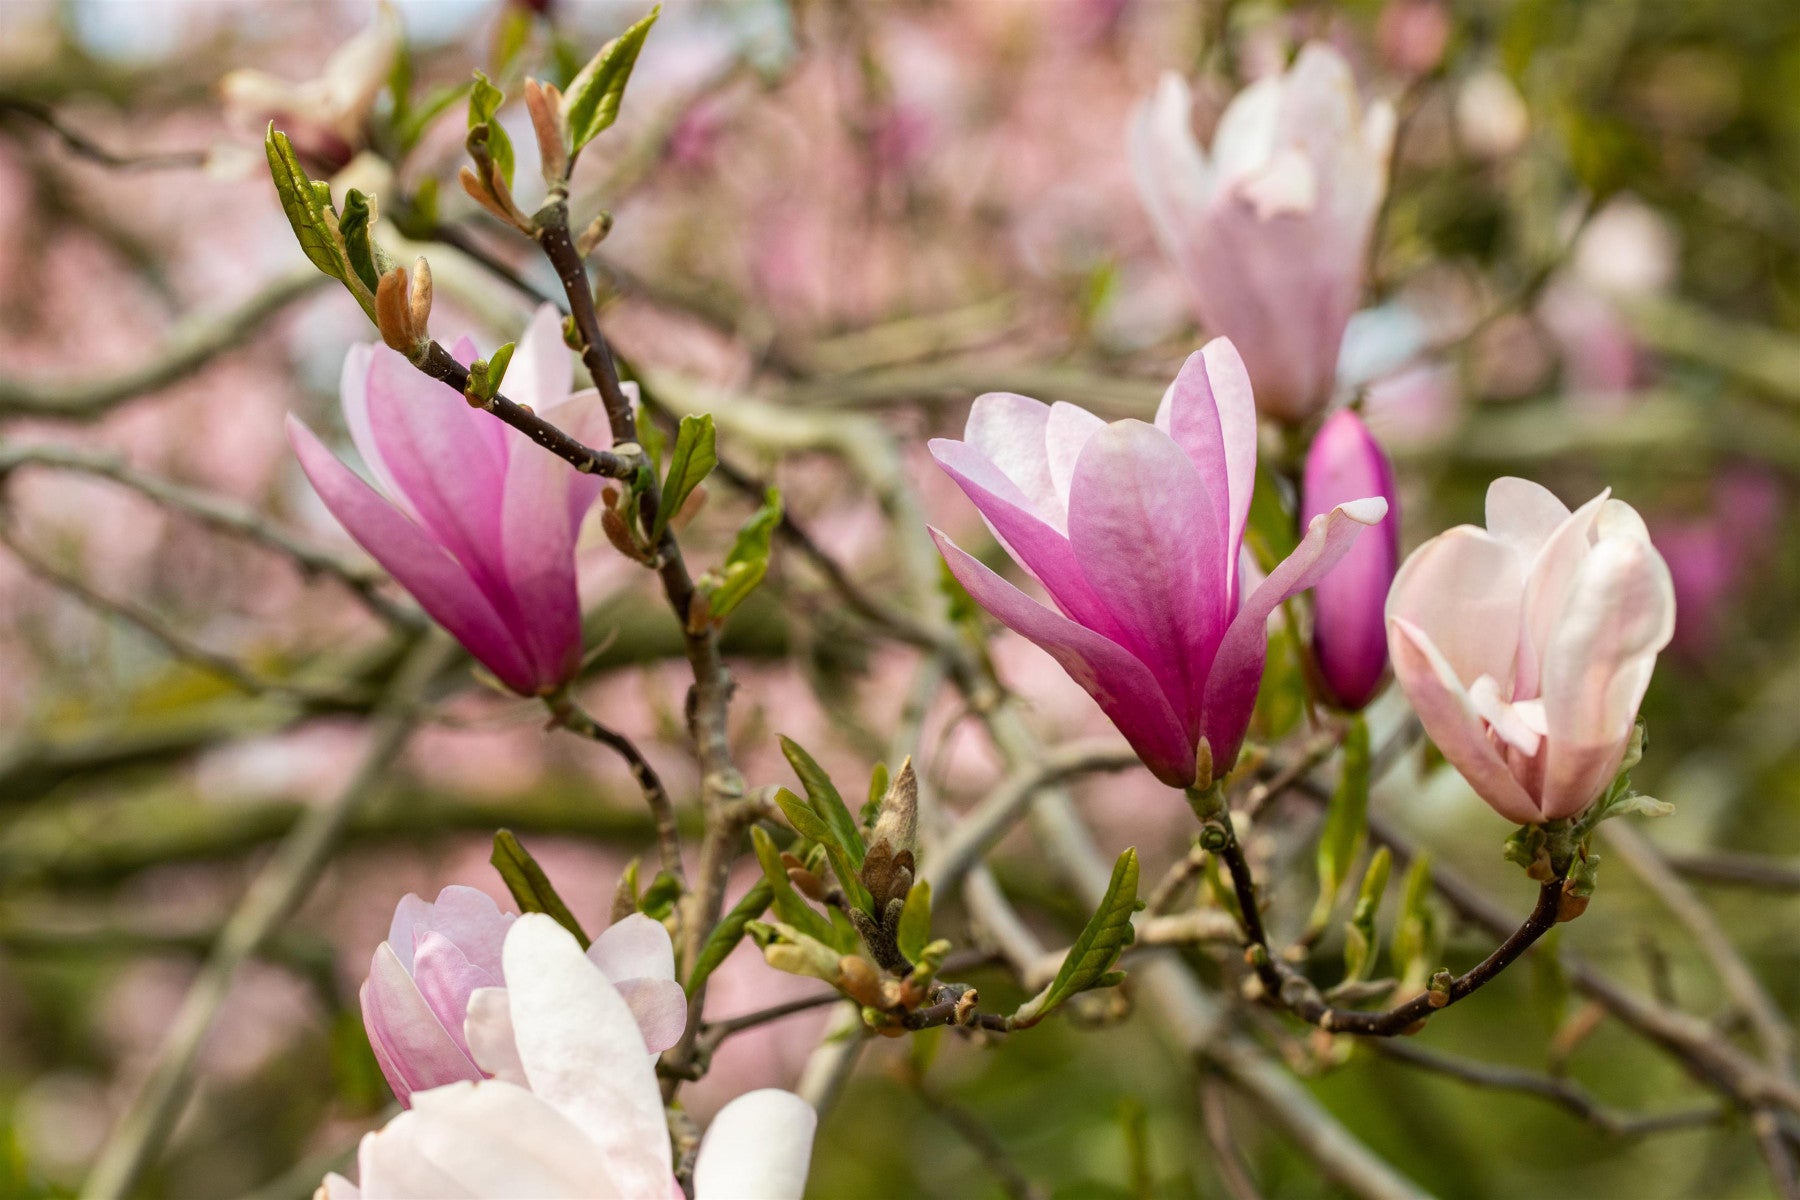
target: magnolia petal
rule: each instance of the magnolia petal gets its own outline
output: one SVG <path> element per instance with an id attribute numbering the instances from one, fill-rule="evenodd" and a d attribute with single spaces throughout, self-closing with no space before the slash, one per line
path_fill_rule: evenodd
<path id="1" fill-rule="evenodd" d="M 942 532 L 932 527 L 931 534 L 953 575 L 980 605 L 1009 628 L 1045 650 L 1092 696 L 1155 775 L 1172 786 L 1183 787 L 1193 781 L 1195 748 L 1150 669 L 1123 647 L 1034 601 L 950 541 Z"/>
<path id="2" fill-rule="evenodd" d="M 608 415 L 598 391 L 590 388 L 574 394 L 541 414 L 571 438 L 592 449 L 608 449 L 613 445 Z M 607 484 L 605 477 L 576 471 L 570 474 L 567 492 L 569 525 L 572 533 L 578 532 L 586 515 Z M 509 442 L 509 455 L 529 453 L 550 456 L 549 452 L 521 435 Z M 638 385 L 630 382 L 621 385 L 627 397 L 635 402 Z"/>
<path id="3" fill-rule="evenodd" d="M 1607 785 L 1621 755 L 1659 652 L 1672 638 L 1675 607 L 1672 581 L 1665 563 L 1647 540 L 1628 536 L 1600 540 L 1577 572 L 1568 601 L 1546 651 L 1542 696 L 1549 735 L 1542 800 L 1546 814 L 1571 815 L 1584 807 Z"/>
<path id="4" fill-rule="evenodd" d="M 1398 515 L 1393 507 L 1396 490 L 1388 460 L 1359 418 L 1346 408 L 1331 416 L 1316 434 L 1307 455 L 1301 492 L 1301 520 L 1305 522 L 1354 497 L 1377 495 L 1389 500 L 1389 513 L 1378 526 L 1361 535 L 1339 563 L 1314 589 L 1313 648 L 1322 682 L 1337 701 L 1351 710 L 1365 706 L 1381 685 L 1387 662 L 1384 604 L 1399 564 Z"/>
<path id="5" fill-rule="evenodd" d="M 621 1192 L 632 1197 L 660 1194 L 673 1167 L 662 1099 L 652 1060 L 644 1053 L 645 1041 L 629 1006 L 601 972 L 583 954 L 573 935 L 545 914 L 526 914 L 513 924 L 504 947 L 504 961 L 515 1041 L 532 1092 L 559 1110 L 599 1147 Z"/>
<path id="6" fill-rule="evenodd" d="M 1472 707 L 1487 723 L 1495 735 L 1526 757 L 1536 756 L 1542 741 L 1542 734 L 1531 726 L 1524 717 L 1515 711 L 1511 703 L 1500 695 L 1498 684 L 1491 676 L 1483 675 L 1467 691 Z"/>
<path id="7" fill-rule="evenodd" d="M 964 441 L 995 466 L 1018 489 L 1034 516 L 1060 530 L 1063 524 L 1062 511 L 1051 476 L 1047 455 L 1047 435 L 1050 407 L 1030 397 L 1009 393 L 987 393 L 974 400 L 965 426 Z"/>
<path id="8" fill-rule="evenodd" d="M 461 950 L 443 933 L 429 932 L 421 937 L 415 950 L 414 983 L 440 1024 L 466 1056 L 470 1052 L 462 1033 L 469 996 L 478 988 L 497 986 L 501 980 L 471 963 Z"/>
<path id="9" fill-rule="evenodd" d="M 1590 553 L 1593 531 L 1608 494 L 1604 492 L 1563 519 L 1539 545 L 1535 557 L 1523 560 L 1528 562 L 1522 611 L 1522 626 L 1513 695 L 1534 697 L 1540 689 L 1541 664 L 1580 567 Z"/>
<path id="10" fill-rule="evenodd" d="M 506 932 L 517 915 L 501 911 L 494 899 L 486 891 L 464 885 L 448 885 L 440 891 L 430 910 L 427 927 L 447 935 L 472 963 L 499 980 L 502 969 L 502 949 Z"/>
<path id="11" fill-rule="evenodd" d="M 402 1115 L 364 1144 L 361 1159 L 364 1193 L 372 1200 L 428 1200 L 439 1196 L 476 1197 L 486 1200 L 529 1197 L 539 1200 L 613 1200 L 638 1194 L 620 1189 L 612 1163 L 555 1107 L 527 1090 L 497 1080 L 463 1083 L 420 1093 L 414 1111 Z"/>
<path id="12" fill-rule="evenodd" d="M 1070 489 L 1076 463 L 1088 440 L 1107 425 L 1102 419 L 1073 404 L 1058 402 L 1052 404 L 1046 430 L 1047 460 L 1061 512 L 1065 514 L 1065 532 Z"/>
<path id="13" fill-rule="evenodd" d="M 515 350 L 502 383 L 502 391 L 507 397 L 543 415 L 569 397 L 573 380 L 573 360 L 562 334 L 563 318 L 553 305 L 543 304 L 537 308 L 515 345 Z"/>
<path id="14" fill-rule="evenodd" d="M 1088 583 L 1118 621 L 1127 638 L 1122 643 L 1151 668 L 1191 737 L 1197 729 L 1206 673 L 1228 618 L 1225 604 L 1230 557 L 1209 486 L 1191 460 L 1171 438 L 1153 425 L 1129 419 L 1110 425 L 1090 438 L 1077 463 L 1070 494 L 1070 545 Z"/>
<path id="15" fill-rule="evenodd" d="M 1488 737 L 1486 727 L 1452 665 L 1442 655 L 1427 632 L 1400 615 L 1389 616 L 1390 652 L 1396 676 L 1431 740 L 1483 800 L 1506 819 L 1520 825 L 1535 823 L 1543 819 L 1537 804 L 1514 777 Z"/>
<path id="16" fill-rule="evenodd" d="M 1250 378 L 1235 346 L 1227 338 L 1215 338 L 1189 357 L 1159 404 L 1154 423 L 1177 442 L 1199 471 L 1224 527 L 1223 535 L 1232 550 L 1230 567 L 1236 597 L 1236 548 L 1241 545 L 1254 492 L 1257 456 L 1256 409 Z"/>
<path id="17" fill-rule="evenodd" d="M 652 1055 L 659 1054 L 677 1043 L 685 1030 L 688 1013 L 688 998 L 682 986 L 671 979 L 645 978 L 627 978 L 617 982 L 615 986 L 630 1008 L 644 1039 L 645 1049 Z"/>
<path id="18" fill-rule="evenodd" d="M 1390 622 L 1397 616 L 1428 632 L 1431 642 L 1465 686 L 1484 674 L 1494 677 L 1505 695 L 1511 695 L 1523 602 L 1524 564 L 1512 545 L 1475 526 L 1457 526 L 1420 546 L 1401 566 L 1390 591 L 1385 611 Z"/>
<path id="19" fill-rule="evenodd" d="M 1059 609 L 1071 619 L 1116 641 L 1123 636 L 1118 620 L 1088 582 L 1062 527 L 1053 527 L 1034 513 L 1029 498 L 972 444 L 944 439 L 933 439 L 928 448 L 940 467 L 956 482 L 1015 561 L 1041 583 Z"/>
<path id="20" fill-rule="evenodd" d="M 701 1143 L 694 1169 L 694 1200 L 800 1200 L 805 1190 L 817 1120 L 814 1108 L 792 1093 L 776 1089 L 760 1089 L 734 1099 L 716 1114 Z"/>
<path id="21" fill-rule="evenodd" d="M 504 488 L 500 501 L 500 542 L 498 547 L 504 587 L 511 598 L 511 609 L 522 615 L 520 636 L 533 673 L 534 691 L 546 691 L 570 680 L 579 668 L 582 651 L 582 630 L 576 568 L 576 525 L 557 516 L 571 512 L 570 488 L 578 476 L 572 465 L 532 443 L 522 434 L 509 430 L 512 440 L 522 444 L 510 448 Z"/>
<path id="22" fill-rule="evenodd" d="M 587 958 L 615 983 L 628 979 L 673 980 L 675 976 L 675 962 L 672 941 L 665 927 L 659 922 L 641 913 L 634 913 L 611 925 L 594 940 L 586 951 Z"/>
<path id="23" fill-rule="evenodd" d="M 426 612 L 507 685 L 529 695 L 532 679 L 516 639 L 467 570 L 421 529 L 341 463 L 305 426 L 290 416 L 287 425 L 288 436 L 304 470 L 323 503 L 349 534 L 419 602 Z"/>
<path id="24" fill-rule="evenodd" d="M 463 1079 L 477 1078 L 478 1070 L 440 1020 L 393 952 L 384 942 L 373 954 L 369 975 L 359 993 L 365 1029 L 397 1097 L 406 1105 L 412 1093 Z"/>
<path id="25" fill-rule="evenodd" d="M 1387 501 L 1374 496 L 1346 503 L 1311 521 L 1300 545 L 1247 597 L 1225 633 L 1206 683 L 1203 734 L 1212 748 L 1215 766 L 1221 772 L 1234 763 L 1251 715 L 1264 668 L 1269 617 L 1282 602 L 1314 585 L 1350 549 L 1362 527 L 1378 523 L 1387 513 Z"/>
<path id="26" fill-rule="evenodd" d="M 334 1172 L 327 1174 L 319 1187 L 314 1194 L 314 1200 L 362 1200 L 362 1194 L 359 1188 L 341 1175 Z"/>
<path id="27" fill-rule="evenodd" d="M 1213 136 L 1211 152 L 1215 170 L 1221 182 L 1241 178 L 1265 165 L 1275 150 L 1286 81 L 1280 76 L 1266 76 L 1238 92 L 1221 115 Z"/>
<path id="28" fill-rule="evenodd" d="M 413 962 L 413 950 L 417 937 L 434 926 L 435 909 L 433 904 L 412 893 L 408 893 L 397 903 L 387 939 L 391 949 L 407 971 L 411 973 Z"/>
<path id="29" fill-rule="evenodd" d="M 1552 535 L 1571 515 L 1570 511 L 1553 493 L 1535 482 L 1516 477 L 1500 477 L 1491 482 L 1486 497 L 1486 529 L 1491 536 L 1513 547 L 1523 563 L 1531 563 Z"/>
<path id="30" fill-rule="evenodd" d="M 1128 129 L 1128 155 L 1135 184 L 1165 252 L 1178 264 L 1191 285 L 1191 229 L 1212 190 L 1211 173 L 1192 130 L 1192 95 L 1185 81 L 1176 72 L 1168 71 L 1161 76 L 1155 93 L 1134 110 Z"/>
<path id="31" fill-rule="evenodd" d="M 523 1065 L 519 1058 L 512 1025 L 510 1003 L 506 989 L 501 987 L 482 987 L 472 993 L 468 1001 L 463 1028 L 465 1041 L 476 1064 L 488 1075 L 521 1087 L 528 1087 Z"/>

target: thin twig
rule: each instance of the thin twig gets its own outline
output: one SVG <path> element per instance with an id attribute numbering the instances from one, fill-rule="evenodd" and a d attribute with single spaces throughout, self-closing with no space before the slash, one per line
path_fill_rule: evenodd
<path id="1" fill-rule="evenodd" d="M 341 583 L 381 618 L 403 628 L 420 629 L 425 624 L 417 610 L 399 605 L 379 590 L 384 576 L 345 560 L 280 528 L 254 509 L 132 468 L 117 456 L 52 444 L 14 445 L 0 446 L 0 477 L 23 465 L 41 466 L 104 478 L 170 509 L 188 515 L 213 528 L 255 542 L 290 559 L 303 574 L 327 575 Z"/>
<path id="2" fill-rule="evenodd" d="M 15 113 L 35 122 L 54 133 L 67 148 L 79 156 L 109 168 L 127 171 L 177 169 L 196 169 L 206 166 L 209 152 L 202 150 L 154 152 L 138 154 L 121 154 L 106 149 L 64 123 L 49 106 L 21 97 L 0 96 L 0 112 Z"/>
<path id="3" fill-rule="evenodd" d="M 305 273 L 278 277 L 235 310 L 222 314 L 198 316 L 184 321 L 173 330 L 161 351 L 147 362 L 106 378 L 83 381 L 45 382 L 19 381 L 0 374 L 0 417 L 30 417 L 48 420 L 85 422 L 99 419 L 119 404 L 166 387 L 198 371 L 220 355 L 241 345 L 271 318 L 329 281 L 310 266 Z"/>
<path id="4" fill-rule="evenodd" d="M 1212 1161 L 1228 1194 L 1235 1200 L 1262 1200 L 1261 1194 L 1249 1174 L 1238 1152 L 1238 1141 L 1231 1128 L 1224 1087 L 1213 1076 L 1201 1076 L 1200 1092 L 1203 1126 L 1213 1151 Z"/>
<path id="5" fill-rule="evenodd" d="M 418 722 L 418 702 L 426 685 L 449 658 L 452 650 L 445 639 L 434 637 L 421 644 L 394 679 L 356 773 L 330 804 L 317 808 L 298 824 L 251 886 L 225 926 L 212 954 L 191 986 L 158 1052 L 148 1078 L 109 1135 L 83 1188 L 83 1200 L 117 1200 L 132 1193 L 139 1178 L 174 1127 L 191 1091 L 199 1052 L 240 966 L 257 952 L 305 898 L 329 860 L 339 837 L 378 785 Z"/>
<path id="6" fill-rule="evenodd" d="M 1632 1138 L 1673 1130 L 1717 1123 L 1726 1117 L 1730 1110 L 1716 1103 L 1659 1114 L 1632 1114 L 1620 1112 L 1598 1101 L 1584 1089 L 1568 1079 L 1495 1064 L 1482 1063 L 1444 1055 L 1398 1039 L 1366 1043 L 1383 1056 L 1475 1086 L 1536 1096 L 1555 1104 L 1610 1136 Z"/>
<path id="7" fill-rule="evenodd" d="M 663 868 L 685 889 L 687 881 L 681 855 L 681 834 L 676 810 L 656 771 L 632 741 L 624 735 L 601 724 L 577 704 L 566 690 L 545 698 L 555 725 L 607 746 L 623 758 L 640 788 L 654 820 Z"/>

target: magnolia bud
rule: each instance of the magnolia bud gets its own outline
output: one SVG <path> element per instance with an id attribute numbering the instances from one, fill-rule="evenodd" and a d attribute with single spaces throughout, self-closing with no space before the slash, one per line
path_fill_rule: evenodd
<path id="1" fill-rule="evenodd" d="M 1366 705 L 1381 687 L 1388 661 L 1384 605 L 1399 563 L 1398 524 L 1394 476 L 1385 455 L 1356 414 L 1346 408 L 1329 418 L 1317 433 L 1307 455 L 1302 489 L 1301 526 L 1342 504 L 1362 497 L 1377 496 L 1388 502 L 1388 513 L 1381 523 L 1363 533 L 1335 567 L 1314 588 L 1313 649 L 1321 680 L 1334 702 L 1353 711 Z"/>
<path id="2" fill-rule="evenodd" d="M 525 104 L 539 145 L 543 176 L 547 184 L 554 186 L 566 179 L 569 167 L 566 132 L 560 109 L 560 94 L 554 86 L 529 78 L 524 83 Z"/>
<path id="3" fill-rule="evenodd" d="M 878 913 L 886 912 L 891 905 L 903 902 L 913 883 L 914 869 L 914 848 L 917 830 L 918 782 L 909 756 L 902 764 L 883 800 L 869 843 L 861 873 L 862 882 L 869 889 Z"/>
<path id="4" fill-rule="evenodd" d="M 422 255 L 416 259 L 411 275 L 409 291 L 409 315 L 413 328 L 420 337 L 427 337 L 428 323 L 433 301 L 433 288 L 431 272 L 427 260 Z"/>

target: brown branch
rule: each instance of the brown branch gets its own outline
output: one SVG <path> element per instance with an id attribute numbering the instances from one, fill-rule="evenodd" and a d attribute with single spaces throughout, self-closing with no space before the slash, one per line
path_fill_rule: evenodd
<path id="1" fill-rule="evenodd" d="M 127 170 L 200 169 L 208 162 L 208 152 L 203 150 L 155 152 L 139 154 L 123 154 L 110 151 L 64 123 L 49 106 L 21 97 L 0 96 L 0 113 L 14 113 L 40 125 L 56 135 L 69 150 L 81 157 L 110 169 Z"/>
<path id="2" fill-rule="evenodd" d="M 686 878 L 681 855 L 681 836 L 675 807 L 655 770 L 632 741 L 624 735 L 601 724 L 573 701 L 566 689 L 546 698 L 555 725 L 607 746 L 623 758 L 640 788 L 653 817 L 663 868 L 686 890 Z"/>

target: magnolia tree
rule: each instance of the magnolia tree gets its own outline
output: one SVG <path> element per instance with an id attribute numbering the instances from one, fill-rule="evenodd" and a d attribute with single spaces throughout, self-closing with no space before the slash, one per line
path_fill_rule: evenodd
<path id="1" fill-rule="evenodd" d="M 5 443 L 6 464 L 91 472 L 342 583 L 312 604 L 365 608 L 361 648 L 331 671 L 241 659 L 68 572 L 8 533 L 23 564 L 278 715 L 228 713 L 263 730 L 352 715 L 370 724 L 336 798 L 293 819 L 215 941 L 144 1068 L 129 1071 L 81 1186 L 89 1197 L 140 1195 L 180 1127 L 208 1036 L 239 968 L 272 950 L 417 728 L 542 723 L 544 740 L 590 740 L 622 764 L 636 795 L 580 793 L 557 821 L 526 807 L 442 818 L 423 796 L 394 819 L 412 842 L 488 824 L 492 869 L 440 861 L 425 899 L 381 874 L 358 885 L 361 975 L 350 1062 L 371 1057 L 392 1097 L 334 1128 L 280 1186 L 320 1197 L 793 1197 L 806 1195 L 821 1121 L 872 1046 L 903 1043 L 889 1061 L 1012 1196 L 1059 1185 L 929 1077 L 942 1042 L 978 1057 L 1092 1036 L 1142 1011 L 1204 1097 L 1188 1138 L 1205 1140 L 1224 1195 L 1316 1194 L 1294 1170 L 1258 1185 L 1231 1122 L 1245 1105 L 1337 1193 L 1400 1198 L 1445 1185 L 1388 1136 L 1378 1151 L 1295 1079 L 1377 1056 L 1481 1086 L 1528 1093 L 1620 1138 L 1714 1124 L 1757 1145 L 1776 1194 L 1791 1195 L 1800 1106 L 1785 1018 L 1672 867 L 1624 818 L 1671 811 L 1631 785 L 1647 751 L 1640 705 L 1677 627 L 1677 581 L 1624 483 L 1587 498 L 1493 471 L 1482 525 L 1406 519 L 1386 440 L 1419 445 L 1404 387 L 1456 403 L 1443 364 L 1564 276 L 1559 259 L 1452 335 L 1391 334 L 1378 354 L 1358 330 L 1394 311 L 1382 232 L 1403 187 L 1395 164 L 1443 66 L 1450 16 L 1429 0 L 1405 0 L 1383 13 L 1384 72 L 1354 72 L 1338 37 L 1224 38 L 1196 82 L 1168 72 L 1097 143 L 1127 178 L 1192 313 L 1166 312 L 1163 367 L 1077 374 L 1013 367 L 987 377 L 1035 393 L 818 367 L 831 356 L 761 334 L 708 298 L 682 299 L 756 360 L 723 384 L 661 354 L 655 325 L 614 334 L 629 245 L 663 214 L 605 207 L 629 185 L 631 109 L 659 87 L 655 10 L 593 50 L 526 5 L 504 12 L 484 71 L 426 88 L 397 13 L 385 6 L 308 81 L 234 70 L 218 89 L 231 127 L 262 142 L 272 194 L 293 233 L 258 248 L 311 266 L 287 291 L 329 287 L 320 309 L 366 330 L 333 367 L 339 409 L 285 417 L 286 444 L 324 514 L 311 536 L 229 501 L 42 439 Z M 1469 1001 L 1532 964 L 1586 999 L 1550 1036 L 1559 1063 L 1602 1022 L 1622 1024 L 1713 1097 L 1699 1108 L 1620 1114 L 1567 1077 L 1441 1054 L 1444 1026 L 1491 1027 L 1504 1004 Z M 1600 870 L 1606 844 L 1701 942 L 1749 1037 L 1690 1016 L 1672 992 L 1578 963 L 1554 932 L 1608 902 Z M 795 716 L 793 677 L 818 673 L 836 641 L 885 656 L 882 715 Z M 728 1045 L 829 1012 L 805 1067 L 716 1070 Z M 1504 156 L 1511 108 L 1468 85 L 1455 103 L 1462 140 Z M 704 155 L 720 117 L 701 95 L 652 132 L 660 153 Z M 846 335 L 926 360 L 977 314 Z M 598 898 L 592 864 L 545 848 L 562 836 L 626 842 Z M 857 398 L 931 395 L 930 420 L 881 422 L 855 410 Z M 848 519 L 818 500 L 834 458 L 865 497 Z M 867 1111 L 832 1135 L 850 1157 L 887 1136 Z M 1405 824 L 1426 793 L 1491 816 Z M 875 155 L 912 154 L 898 109 L 865 143 Z M 1490 851 L 1514 865 L 1487 890 L 1453 865 Z M 647 675 L 639 703 L 617 671 L 660 655 L 680 665 Z M 989 747 L 974 775 L 951 746 L 960 725 Z M 1028 836 L 1054 883 L 1021 877 L 1015 846 Z M 93 155 L 50 108 L 17 109 Z M 313 542 L 342 531 L 379 569 Z M 1165 1194 L 1139 1148 L 1136 1195 Z M 771 208 L 747 236 L 789 236 Z M 1069 796 L 1104 773 L 1098 810 Z M 530 316 L 493 317 L 495 298 L 523 301 Z M 1602 210 L 1590 199 L 1564 253 Z"/>

